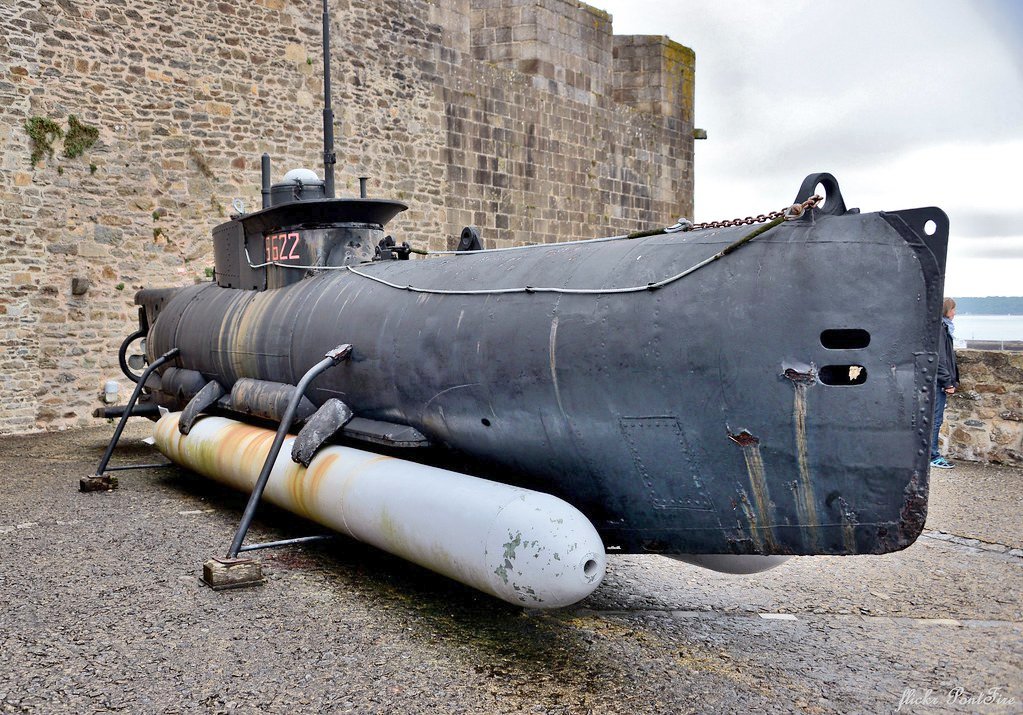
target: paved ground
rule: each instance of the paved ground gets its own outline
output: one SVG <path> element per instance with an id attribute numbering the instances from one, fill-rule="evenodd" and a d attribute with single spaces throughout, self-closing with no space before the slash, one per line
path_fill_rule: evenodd
<path id="1" fill-rule="evenodd" d="M 903 703 L 902 712 L 1023 712 L 1023 471 L 960 463 L 956 470 L 935 473 L 927 534 L 907 551 L 882 557 L 793 559 L 778 569 L 751 577 L 727 577 L 657 557 L 612 557 L 603 586 L 577 607 L 552 613 L 521 611 L 348 540 L 265 556 L 269 583 L 252 590 L 213 593 L 196 578 L 202 561 L 225 550 L 245 499 L 177 469 L 124 473 L 117 493 L 79 494 L 76 480 L 93 469 L 113 428 L 94 430 L 0 439 L 0 712 L 501 713 L 892 712 L 909 689 L 917 704 Z M 265 510 L 255 524 L 255 539 L 303 535 L 310 528 L 279 511 Z M 137 441 L 148 423 L 139 421 L 116 461 L 152 461 L 150 450 Z M 975 701 L 995 688 L 1001 704 Z"/>

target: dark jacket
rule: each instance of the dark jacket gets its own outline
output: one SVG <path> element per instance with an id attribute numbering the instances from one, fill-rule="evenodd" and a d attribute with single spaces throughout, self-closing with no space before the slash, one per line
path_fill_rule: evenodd
<path id="1" fill-rule="evenodd" d="M 959 387 L 959 374 L 953 344 L 953 340 L 946 324 L 942 321 L 940 332 L 938 351 L 937 388 L 943 390 L 949 387 Z"/>

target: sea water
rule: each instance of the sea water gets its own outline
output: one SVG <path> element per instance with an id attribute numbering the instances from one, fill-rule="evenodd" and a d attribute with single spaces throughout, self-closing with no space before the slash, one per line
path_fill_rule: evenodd
<path id="1" fill-rule="evenodd" d="M 955 328 L 954 337 L 957 344 L 967 340 L 988 340 L 1023 341 L 1023 315 L 968 315 L 957 315 L 954 321 Z"/>

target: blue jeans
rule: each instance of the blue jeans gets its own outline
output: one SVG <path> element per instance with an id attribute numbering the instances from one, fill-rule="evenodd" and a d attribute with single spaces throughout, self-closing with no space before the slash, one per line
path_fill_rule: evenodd
<path id="1" fill-rule="evenodd" d="M 943 422 L 943 416 L 947 400 L 947 394 L 941 387 L 937 388 L 937 394 L 934 413 L 932 438 L 931 447 L 931 458 L 932 460 L 940 456 L 938 446 L 940 429 Z"/>

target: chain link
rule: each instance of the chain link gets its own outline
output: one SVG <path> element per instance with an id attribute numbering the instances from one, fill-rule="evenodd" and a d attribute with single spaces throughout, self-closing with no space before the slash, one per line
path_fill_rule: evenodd
<path id="1" fill-rule="evenodd" d="M 816 206 L 823 198 L 818 195 L 814 195 L 800 204 L 794 204 L 783 210 L 773 211 L 767 214 L 762 214 L 729 220 L 713 221 L 692 224 L 690 228 L 683 230 L 698 230 L 729 227 L 755 224 L 782 218 L 786 220 L 792 220 L 802 216 L 805 211 Z"/>

